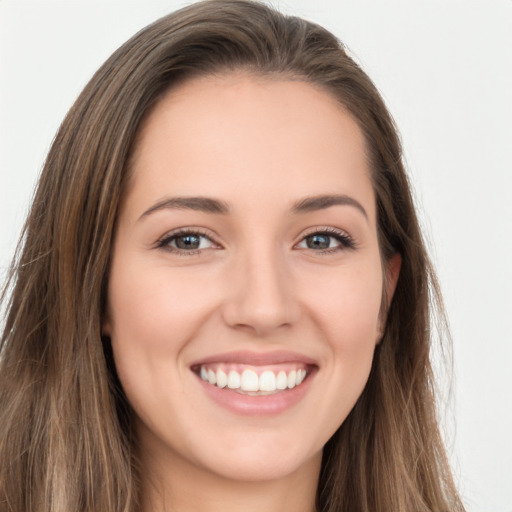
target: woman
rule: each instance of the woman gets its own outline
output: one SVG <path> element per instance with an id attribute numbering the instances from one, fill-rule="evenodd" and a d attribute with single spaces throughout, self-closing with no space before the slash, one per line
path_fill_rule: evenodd
<path id="1" fill-rule="evenodd" d="M 2 345 L 0 377 L 0 458 L 0 502 L 6 510 L 239 510 L 398 511 L 464 510 L 453 485 L 437 425 L 429 354 L 430 298 L 437 299 L 436 283 L 423 245 L 392 120 L 373 84 L 330 33 L 312 23 L 284 16 L 260 4 L 236 0 L 215 0 L 193 5 L 152 24 L 121 47 L 94 76 L 68 114 L 49 153 L 25 231 L 25 242 L 17 263 Z"/>

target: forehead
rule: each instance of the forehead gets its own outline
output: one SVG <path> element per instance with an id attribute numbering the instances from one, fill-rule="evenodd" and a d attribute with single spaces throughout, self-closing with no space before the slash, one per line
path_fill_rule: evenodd
<path id="1" fill-rule="evenodd" d="M 354 119 L 332 95 L 319 87 L 304 81 L 262 77 L 238 73 L 194 79 L 170 90 L 156 105 L 146 119 L 140 131 L 132 160 L 132 176 L 126 199 L 136 197 L 157 200 L 165 194 L 185 196 L 209 195 L 236 202 L 244 194 L 247 200 L 269 198 L 280 199 L 281 203 L 291 202 L 297 197 L 326 193 L 357 194 L 373 215 L 373 193 L 363 134 Z"/>

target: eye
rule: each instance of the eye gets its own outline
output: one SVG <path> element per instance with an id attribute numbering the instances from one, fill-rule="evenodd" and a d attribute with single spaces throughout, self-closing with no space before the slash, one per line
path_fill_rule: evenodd
<path id="1" fill-rule="evenodd" d="M 351 249 L 355 247 L 353 239 L 347 234 L 341 231 L 335 230 L 323 230 L 310 233 L 301 240 L 296 246 L 301 249 L 307 249 L 319 252 L 334 252 L 345 249 Z"/>
<path id="2" fill-rule="evenodd" d="M 213 242 L 210 237 L 203 233 L 185 230 L 180 230 L 180 231 L 167 235 L 158 242 L 158 248 L 160 248 L 183 254 L 195 254 L 202 250 L 214 248 L 218 248 L 218 245 Z"/>

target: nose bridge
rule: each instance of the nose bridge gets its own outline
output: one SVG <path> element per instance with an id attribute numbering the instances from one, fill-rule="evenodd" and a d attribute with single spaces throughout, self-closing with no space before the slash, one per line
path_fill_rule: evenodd
<path id="1" fill-rule="evenodd" d="M 270 243 L 267 239 L 265 243 L 252 243 L 238 254 L 234 267 L 231 283 L 232 287 L 225 308 L 225 318 L 228 324 L 234 327 L 244 327 L 253 331 L 259 335 L 263 335 L 271 331 L 293 323 L 297 317 L 297 306 L 293 291 L 293 285 L 291 273 L 286 262 L 286 256 L 277 243 Z"/>

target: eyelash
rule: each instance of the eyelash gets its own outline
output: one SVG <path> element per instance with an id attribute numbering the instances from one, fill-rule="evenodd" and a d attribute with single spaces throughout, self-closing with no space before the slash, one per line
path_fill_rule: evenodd
<path id="1" fill-rule="evenodd" d="M 166 235 L 157 242 L 157 248 L 169 251 L 180 256 L 191 256 L 200 254 L 203 249 L 200 248 L 191 250 L 186 250 L 170 246 L 170 244 L 178 238 L 187 236 L 192 237 L 205 238 L 209 240 L 212 244 L 217 246 L 216 242 L 213 241 L 211 235 L 203 231 L 196 229 L 190 229 L 184 228 Z"/>
<path id="2" fill-rule="evenodd" d="M 322 254 L 330 254 L 345 250 L 352 250 L 356 248 L 356 244 L 353 238 L 347 233 L 338 229 L 330 227 L 316 227 L 312 229 L 302 237 L 299 243 L 301 243 L 311 236 L 325 236 L 329 238 L 334 238 L 339 244 L 339 246 L 326 248 L 326 249 L 317 250 L 309 249 L 314 252 Z"/>
<path id="3" fill-rule="evenodd" d="M 294 247 L 306 241 L 308 237 L 317 236 L 324 236 L 335 239 L 340 244 L 338 246 L 315 250 L 307 247 L 303 249 L 322 254 L 330 254 L 349 249 L 355 249 L 356 245 L 354 240 L 350 235 L 343 231 L 334 228 L 324 227 L 312 229 L 301 238 L 301 239 Z M 166 235 L 157 242 L 156 247 L 173 253 L 182 256 L 191 256 L 200 254 L 204 249 L 199 248 L 190 250 L 181 249 L 177 247 L 172 247 L 170 244 L 181 237 L 189 236 L 190 237 L 205 238 L 210 241 L 212 245 L 219 247 L 219 245 L 212 239 L 211 235 L 201 230 L 184 228 Z"/>

